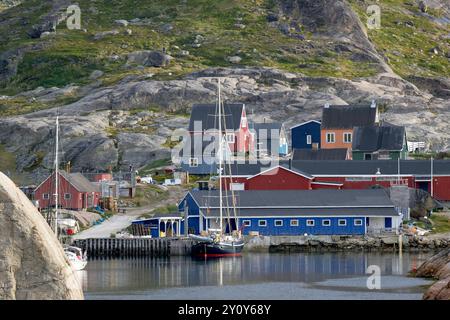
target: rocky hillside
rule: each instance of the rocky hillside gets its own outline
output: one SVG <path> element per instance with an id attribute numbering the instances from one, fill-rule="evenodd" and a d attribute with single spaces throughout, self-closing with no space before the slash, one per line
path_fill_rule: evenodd
<path id="1" fill-rule="evenodd" d="M 449 149 L 450 136 L 448 132 L 450 105 L 450 4 L 444 0 L 427 1 L 428 7 L 419 1 L 388 0 L 377 2 L 381 8 L 381 29 L 366 29 L 366 9 L 373 1 L 353 0 L 187 0 L 147 1 L 77 1 L 81 11 L 81 30 L 70 30 L 66 28 L 67 8 L 72 2 L 63 0 L 44 1 L 2 1 L 7 8 L 0 12 L 0 159 L 8 159 L 0 164 L 0 170 L 19 173 L 17 180 L 36 181 L 51 167 L 54 116 L 57 108 L 62 116 L 63 146 L 66 161 L 70 161 L 76 170 L 86 170 L 148 166 L 154 161 L 170 157 L 170 142 L 168 138 L 174 129 L 186 126 L 189 109 L 193 102 L 213 102 L 215 90 L 210 77 L 227 77 L 224 90 L 228 100 L 245 102 L 256 120 L 264 118 L 286 121 L 288 126 L 298 121 L 319 117 L 322 105 L 326 102 L 339 104 L 369 102 L 374 98 L 381 104 L 385 120 L 407 126 L 410 138 L 424 140 L 434 150 Z"/>

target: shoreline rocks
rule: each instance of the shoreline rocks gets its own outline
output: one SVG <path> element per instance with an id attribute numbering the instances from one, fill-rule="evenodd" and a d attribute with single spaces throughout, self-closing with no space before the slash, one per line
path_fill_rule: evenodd
<path id="1" fill-rule="evenodd" d="M 295 252 L 322 252 L 345 251 L 376 251 L 395 252 L 399 251 L 399 235 L 387 235 L 385 236 L 256 236 L 247 238 L 246 251 L 267 251 L 272 253 Z M 402 252 L 428 252 L 450 247 L 450 239 L 442 238 L 430 239 L 426 237 L 408 237 L 404 235 L 402 238 Z"/>
<path id="2" fill-rule="evenodd" d="M 450 248 L 445 249 L 441 251 L 422 264 L 417 270 L 415 276 L 419 277 L 432 278 L 439 279 L 424 293 L 423 300 L 450 300 Z"/>

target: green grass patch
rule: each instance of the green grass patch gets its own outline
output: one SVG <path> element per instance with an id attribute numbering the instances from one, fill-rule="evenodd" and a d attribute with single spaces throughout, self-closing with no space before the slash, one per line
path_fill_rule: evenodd
<path id="1" fill-rule="evenodd" d="M 7 173 L 8 172 L 14 172 L 16 168 L 16 158 L 14 154 L 10 152 L 8 152 L 4 146 L 0 144 L 0 171 Z"/>
<path id="2" fill-rule="evenodd" d="M 448 217 L 441 215 L 433 214 L 430 218 L 433 224 L 432 231 L 433 229 L 433 233 L 445 233 L 450 232 L 450 221 Z"/>

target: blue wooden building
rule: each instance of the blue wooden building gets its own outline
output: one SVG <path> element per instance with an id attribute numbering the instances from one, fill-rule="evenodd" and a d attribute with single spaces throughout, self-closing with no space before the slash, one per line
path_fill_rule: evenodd
<path id="1" fill-rule="evenodd" d="M 143 227 L 142 229 L 143 233 L 138 235 L 145 235 L 153 237 L 151 238 L 168 237 L 173 237 L 182 235 L 185 233 L 184 228 L 184 221 L 182 215 L 178 212 L 167 214 L 156 214 L 150 218 L 145 219 L 141 219 L 132 221 L 133 226 L 139 225 Z"/>
<path id="2" fill-rule="evenodd" d="M 316 149 L 320 148 L 321 142 L 321 122 L 316 120 L 312 120 L 305 122 L 292 127 L 291 128 L 291 145 L 292 149 L 312 149 L 314 144 L 316 144 Z"/>
<path id="3" fill-rule="evenodd" d="M 236 220 L 233 210 L 223 212 L 223 224 L 227 230 L 242 230 L 245 235 L 254 234 L 269 235 L 362 235 L 374 231 L 397 231 L 401 224 L 402 216 L 398 213 L 386 192 L 380 189 L 372 189 L 370 190 L 264 190 L 234 191 L 234 200 L 230 192 L 226 195 L 229 199 L 224 199 L 224 203 L 236 203 Z M 179 204 L 179 209 L 187 219 L 187 228 L 189 233 L 198 234 L 209 229 L 217 229 L 220 224 L 219 213 L 218 191 L 189 191 Z"/>

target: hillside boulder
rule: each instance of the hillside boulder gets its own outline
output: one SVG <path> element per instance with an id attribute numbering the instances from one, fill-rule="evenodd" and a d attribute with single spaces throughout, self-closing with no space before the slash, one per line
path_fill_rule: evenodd
<path id="1" fill-rule="evenodd" d="M 172 58 L 171 56 L 159 51 L 141 50 L 143 51 L 138 51 L 128 54 L 128 63 L 132 64 L 136 64 L 151 67 L 163 67 L 168 66 Z"/>
<path id="2" fill-rule="evenodd" d="M 72 270 L 60 244 L 52 230 L 42 216 L 28 199 L 14 184 L 7 176 L 0 172 L 0 300 L 19 299 L 59 300 L 66 299 L 83 299 L 81 284 Z"/>

